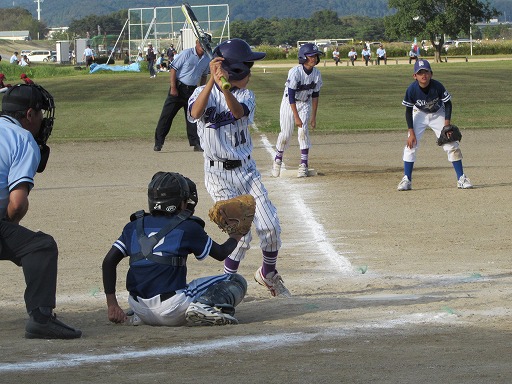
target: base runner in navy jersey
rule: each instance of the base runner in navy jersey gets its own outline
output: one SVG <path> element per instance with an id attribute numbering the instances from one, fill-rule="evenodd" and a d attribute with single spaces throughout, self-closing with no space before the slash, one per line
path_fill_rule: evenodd
<path id="1" fill-rule="evenodd" d="M 313 131 L 316 126 L 316 117 L 317 113 L 320 89 L 322 85 L 322 78 L 319 70 L 315 67 L 320 61 L 320 57 L 323 53 L 319 50 L 317 46 L 311 43 L 308 43 L 301 46 L 298 53 L 299 61 L 299 65 L 289 70 L 280 109 L 280 126 L 281 130 L 277 140 L 276 147 L 277 152 L 274 161 L 272 171 L 272 176 L 279 178 L 284 152 L 289 145 L 295 126 L 298 126 L 298 139 L 300 150 L 300 162 L 297 177 L 307 177 L 309 165 L 309 149 L 311 145 L 309 134 L 309 126 Z"/>
<path id="2" fill-rule="evenodd" d="M 124 257 L 129 257 L 130 267 L 127 274 L 126 287 L 130 294 L 128 301 L 131 309 L 134 313 L 132 321 L 137 325 L 141 323 L 157 326 L 205 325 L 215 325 L 238 324 L 237 320 L 234 316 L 235 308 L 244 298 L 247 288 L 247 282 L 242 276 L 237 274 L 202 277 L 187 282 L 187 256 L 192 253 L 197 260 L 203 261 L 208 255 L 220 261 L 224 260 L 235 248 L 242 235 L 232 234 L 224 244 L 220 245 L 213 241 L 204 230 L 204 221 L 192 215 L 198 199 L 196 186 L 191 180 L 177 173 L 167 172 L 156 172 L 148 186 L 148 202 L 150 212 L 138 211 L 131 216 L 130 221 L 124 228 L 122 233 L 105 257 L 102 265 L 104 290 L 106 295 L 109 321 L 120 323 L 127 321 L 127 315 L 120 307 L 115 294 L 117 265 Z"/>
<path id="3" fill-rule="evenodd" d="M 255 197 L 256 207 L 254 222 L 263 255 L 263 265 L 255 272 L 255 278 L 258 283 L 267 287 L 272 296 L 291 296 L 276 269 L 278 252 L 281 245 L 280 234 L 281 230 L 276 208 L 268 198 L 268 193 L 261 180 L 261 176 L 251 155 L 253 146 L 248 126 L 253 122 L 255 107 L 255 94 L 246 88 L 254 61 L 264 59 L 265 53 L 252 51 L 249 45 L 242 39 L 231 39 L 223 42 L 214 49 L 210 69 L 211 77 L 205 86 L 199 87 L 189 99 L 189 119 L 197 123 L 198 133 L 204 153 L 205 184 L 207 190 L 214 201 L 224 200 L 244 194 L 250 194 Z M 239 265 L 250 245 L 252 237 L 250 232 L 241 239 L 233 253 L 224 261 L 224 273 L 231 274 L 237 272 Z M 222 89 L 222 75 L 231 83 L 231 89 Z"/>
<path id="4" fill-rule="evenodd" d="M 408 127 L 408 136 L 406 145 L 403 152 L 404 170 L 404 175 L 397 188 L 400 191 L 412 190 L 412 172 L 419 143 L 427 127 L 431 127 L 438 139 L 444 126 L 450 125 L 452 109 L 451 95 L 440 82 L 433 79 L 431 67 L 427 60 L 420 59 L 415 63 L 413 76 L 415 81 L 409 85 L 402 103 L 406 108 L 406 120 Z M 462 154 L 457 141 L 453 141 L 442 146 L 455 170 L 457 178 L 457 187 L 461 189 L 468 189 L 473 187 L 470 181 L 464 174 L 462 162 Z"/>

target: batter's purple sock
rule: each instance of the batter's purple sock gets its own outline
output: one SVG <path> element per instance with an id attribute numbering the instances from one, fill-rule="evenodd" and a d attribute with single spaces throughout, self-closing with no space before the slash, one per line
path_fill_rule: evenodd
<path id="1" fill-rule="evenodd" d="M 458 179 L 464 174 L 463 170 L 462 161 L 461 160 L 452 162 L 454 168 Z"/>
<path id="2" fill-rule="evenodd" d="M 240 261 L 236 261 L 228 257 L 224 261 L 224 273 L 229 274 L 233 274 L 237 272 L 239 267 Z"/>
<path id="3" fill-rule="evenodd" d="M 306 164 L 306 167 L 308 164 L 308 159 L 309 149 L 301 149 L 301 164 Z"/>
<path id="4" fill-rule="evenodd" d="M 279 151 L 279 150 L 276 152 L 275 161 L 282 161 L 283 156 L 284 152 L 285 151 Z"/>
<path id="5" fill-rule="evenodd" d="M 404 161 L 404 175 L 406 175 L 410 181 L 411 179 L 412 181 L 412 172 L 413 170 L 414 162 L 410 162 Z"/>
<path id="6" fill-rule="evenodd" d="M 267 276 L 267 274 L 275 271 L 276 267 L 276 263 L 277 259 L 278 251 L 271 252 L 263 251 L 263 259 L 262 272 L 263 276 Z"/>

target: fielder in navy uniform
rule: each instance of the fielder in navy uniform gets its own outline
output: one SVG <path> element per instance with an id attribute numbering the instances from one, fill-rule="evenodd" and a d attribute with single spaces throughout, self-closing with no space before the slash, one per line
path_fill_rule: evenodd
<path id="1" fill-rule="evenodd" d="M 284 152 L 289 145 L 295 126 L 298 126 L 298 139 L 300 150 L 300 160 L 297 177 L 307 177 L 309 165 L 309 149 L 311 145 L 309 133 L 309 126 L 313 130 L 315 129 L 320 89 L 323 83 L 320 71 L 315 67 L 320 61 L 321 52 L 315 44 L 307 43 L 300 47 L 298 55 L 299 64 L 291 69 L 288 73 L 280 109 L 280 126 L 281 130 L 276 143 L 276 154 L 273 165 L 272 172 L 272 177 L 279 177 L 281 168 Z"/>
<path id="2" fill-rule="evenodd" d="M 155 326 L 210 325 L 239 324 L 234 316 L 235 308 L 244 298 L 247 288 L 247 282 L 241 275 L 235 274 L 204 277 L 187 282 L 187 256 L 192 253 L 198 261 L 206 260 L 208 255 L 220 261 L 224 260 L 235 248 L 241 236 L 233 234 L 222 246 L 211 239 L 204 230 L 205 223 L 199 218 L 192 215 L 198 200 L 196 185 L 189 179 L 177 173 L 167 172 L 156 172 L 148 186 L 148 195 L 149 213 L 141 211 L 135 213 L 130 217 L 131 221 L 125 226 L 121 235 L 104 258 L 103 265 L 103 282 L 107 303 L 109 320 L 115 323 L 121 323 L 127 321 L 127 315 L 119 305 L 115 294 L 117 265 L 124 257 L 129 257 L 130 267 L 127 274 L 126 285 L 129 295 L 128 301 L 133 314 L 134 325 L 142 323 Z"/>
<path id="3" fill-rule="evenodd" d="M 83 332 L 70 327 L 58 320 L 53 312 L 56 304 L 56 292 L 58 249 L 53 237 L 40 231 L 34 232 L 20 225 L 20 221 L 27 213 L 29 205 L 28 197 L 34 185 L 35 173 L 44 171 L 50 152 L 47 142 L 53 127 L 55 106 L 53 96 L 42 87 L 34 84 L 20 84 L 9 87 L 2 99 L 2 113 L 0 120 L 0 260 L 9 260 L 22 268 L 26 284 L 24 299 L 29 317 L 25 330 L 25 338 L 56 339 L 68 339 L 79 338 Z"/>
<path id="4" fill-rule="evenodd" d="M 399 191 L 412 190 L 412 172 L 419 143 L 427 127 L 433 130 L 437 138 L 439 138 L 443 127 L 450 124 L 452 111 L 451 95 L 440 82 L 432 79 L 432 71 L 428 61 L 421 59 L 415 63 L 413 76 L 415 80 L 407 89 L 402 103 L 406 108 L 406 120 L 408 128 L 408 136 L 406 145 L 403 152 L 404 170 L 404 175 L 398 186 Z M 457 178 L 457 188 L 466 189 L 473 187 L 470 181 L 464 174 L 462 162 L 462 154 L 457 141 L 453 141 L 442 146 L 454 168 Z"/>
<path id="5" fill-rule="evenodd" d="M 265 52 L 253 52 L 247 43 L 240 39 L 233 39 L 222 42 L 213 51 L 214 58 L 210 63 L 210 78 L 206 85 L 197 89 L 189 100 L 189 118 L 197 123 L 198 132 L 204 152 L 205 186 L 214 201 L 224 200 L 244 194 L 250 194 L 255 197 L 256 205 L 254 224 L 260 240 L 260 245 L 263 255 L 263 264 L 255 273 L 255 281 L 267 288 L 272 296 L 291 296 L 276 268 L 278 252 L 281 245 L 280 234 L 281 230 L 276 208 L 268 198 L 268 193 L 261 180 L 261 176 L 251 155 L 253 146 L 248 126 L 253 123 L 255 108 L 255 97 L 253 92 L 247 88 L 254 62 L 265 57 Z M 241 239 L 236 248 L 224 262 L 224 273 L 231 274 L 237 272 L 240 263 L 249 247 L 252 237 L 250 232 Z M 231 89 L 223 89 L 221 79 L 222 75 L 230 81 Z"/>

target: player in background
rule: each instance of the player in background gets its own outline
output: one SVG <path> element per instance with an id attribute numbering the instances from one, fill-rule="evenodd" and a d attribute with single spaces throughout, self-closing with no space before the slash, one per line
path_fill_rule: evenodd
<path id="1" fill-rule="evenodd" d="M 207 190 L 214 201 L 224 200 L 244 194 L 250 194 L 255 198 L 256 208 L 254 222 L 263 256 L 263 265 L 255 272 L 255 280 L 269 290 L 272 296 L 291 296 L 276 268 L 277 258 L 281 243 L 280 235 L 281 230 L 276 208 L 268 198 L 268 193 L 261 180 L 261 176 L 251 155 L 253 146 L 248 126 L 253 123 L 255 109 L 255 97 L 253 92 L 247 88 L 254 62 L 265 57 L 265 52 L 253 52 L 247 43 L 240 39 L 230 39 L 219 44 L 213 52 L 214 59 L 210 63 L 210 78 L 205 86 L 197 88 L 189 100 L 189 119 L 196 122 L 199 136 L 204 153 L 205 184 Z M 240 240 L 234 252 L 224 261 L 224 273 L 231 274 L 237 272 L 239 265 L 250 245 L 252 237 L 250 232 Z M 231 89 L 223 89 L 221 79 L 223 75 L 231 84 Z"/>
<path id="2" fill-rule="evenodd" d="M 348 54 L 349 59 L 352 64 L 352 66 L 354 66 L 354 62 L 357 60 L 357 52 L 356 52 L 354 47 L 352 47 Z"/>
<path id="3" fill-rule="evenodd" d="M 406 145 L 403 152 L 404 170 L 404 175 L 398 186 L 399 191 L 412 190 L 412 173 L 419 143 L 427 127 L 431 127 L 438 139 L 444 126 L 450 124 L 452 110 L 451 95 L 440 82 L 432 79 L 433 72 L 428 61 L 420 59 L 415 63 L 413 76 L 415 80 L 407 89 L 402 103 L 406 108 L 406 120 L 408 128 L 408 136 Z M 457 188 L 466 189 L 473 187 L 470 181 L 463 173 L 462 154 L 457 141 L 453 141 L 442 146 L 455 170 L 457 178 Z"/>
<path id="4" fill-rule="evenodd" d="M 295 127 L 298 126 L 298 139 L 300 150 L 300 162 L 297 177 L 307 177 L 309 164 L 308 160 L 311 143 L 309 135 L 309 125 L 313 131 L 316 126 L 316 118 L 318 106 L 320 89 L 323 83 L 320 71 L 315 67 L 320 61 L 320 57 L 323 53 L 318 48 L 315 44 L 308 43 L 301 46 L 298 53 L 299 65 L 289 70 L 280 109 L 280 126 L 281 130 L 276 143 L 276 154 L 273 165 L 272 172 L 272 177 L 279 177 L 284 153 L 285 149 L 289 146 L 290 139 Z"/>

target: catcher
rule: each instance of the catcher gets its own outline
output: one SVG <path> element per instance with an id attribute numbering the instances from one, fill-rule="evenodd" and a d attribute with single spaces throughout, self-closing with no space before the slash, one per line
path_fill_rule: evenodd
<path id="1" fill-rule="evenodd" d="M 139 211 L 131 215 L 130 221 L 105 257 L 102 265 L 104 289 L 108 308 L 108 319 L 115 323 L 124 323 L 129 317 L 119 306 L 116 296 L 116 267 L 123 258 L 129 257 L 130 266 L 127 274 L 126 287 L 129 292 L 128 303 L 133 314 L 132 322 L 137 325 L 141 323 L 157 326 L 214 325 L 239 324 L 234 316 L 235 308 L 243 299 L 247 290 L 247 281 L 240 274 L 226 274 L 197 278 L 187 283 L 187 255 L 194 254 L 197 260 L 205 260 L 208 255 L 222 262 L 236 247 L 238 242 L 250 229 L 252 217 L 248 217 L 248 223 L 244 224 L 245 218 L 235 216 L 229 206 L 222 208 L 217 214 L 221 219 L 218 224 L 225 225 L 230 237 L 221 246 L 211 239 L 204 230 L 204 221 L 192 215 L 198 200 L 196 185 L 189 179 L 177 173 L 167 172 L 156 172 L 148 186 L 149 213 Z M 244 210 L 249 213 L 254 211 L 254 200 L 251 207 Z"/>
<path id="2" fill-rule="evenodd" d="M 459 146 L 459 142 L 462 136 L 459 129 L 455 126 L 450 124 L 452 110 L 451 95 L 440 82 L 432 79 L 432 71 L 428 61 L 421 59 L 415 63 L 413 76 L 415 81 L 409 85 L 402 103 L 406 108 L 406 120 L 408 127 L 408 136 L 406 145 L 403 152 L 404 170 L 404 175 L 398 186 L 399 191 L 412 190 L 412 173 L 419 143 L 427 127 L 432 129 L 438 139 L 437 143 L 441 146 L 446 153 L 455 170 L 457 179 L 457 188 L 462 189 L 468 189 L 474 187 L 464 173 L 462 162 L 462 154 Z"/>

